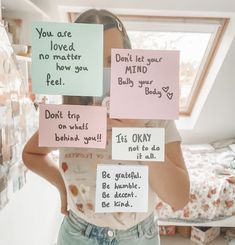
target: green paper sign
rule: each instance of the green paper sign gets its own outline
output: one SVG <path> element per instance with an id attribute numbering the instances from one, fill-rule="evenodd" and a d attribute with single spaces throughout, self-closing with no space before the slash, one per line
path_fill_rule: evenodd
<path id="1" fill-rule="evenodd" d="M 103 90 L 103 25 L 97 24 L 63 23 L 43 22 L 34 22 L 32 26 L 32 72 L 33 92 L 41 94 L 62 95 L 95 96 L 102 96 Z"/>

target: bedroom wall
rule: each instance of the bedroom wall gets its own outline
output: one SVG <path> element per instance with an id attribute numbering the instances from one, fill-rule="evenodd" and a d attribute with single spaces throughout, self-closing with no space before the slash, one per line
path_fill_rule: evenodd
<path id="1" fill-rule="evenodd" d="M 214 84 L 196 123 L 196 124 L 193 130 L 180 130 L 184 143 L 204 143 L 227 138 L 235 137 L 235 74 L 234 68 L 235 60 L 235 40 L 234 38 L 232 44 L 217 76 Z"/>

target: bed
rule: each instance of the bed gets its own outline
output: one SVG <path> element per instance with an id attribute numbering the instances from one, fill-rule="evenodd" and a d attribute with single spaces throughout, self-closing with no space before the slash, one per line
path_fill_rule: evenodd
<path id="1" fill-rule="evenodd" d="M 159 221 L 159 225 L 195 226 L 210 226 L 231 227 L 235 227 L 235 144 L 235 140 L 227 142 L 222 142 L 213 144 L 193 145 L 182 145 L 183 154 L 190 178 L 190 199 L 188 204 L 181 210 L 175 211 L 168 205 L 159 198 L 156 204 L 156 209 Z"/>

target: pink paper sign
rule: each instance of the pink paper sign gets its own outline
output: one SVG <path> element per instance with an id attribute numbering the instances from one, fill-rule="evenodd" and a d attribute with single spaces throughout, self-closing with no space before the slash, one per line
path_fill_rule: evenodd
<path id="1" fill-rule="evenodd" d="M 116 49 L 112 49 L 111 66 L 111 84 L 110 107 L 110 118 L 149 119 L 177 119 L 179 115 L 179 51 L 146 50 Z"/>
<path id="2" fill-rule="evenodd" d="M 107 111 L 106 107 L 96 106 L 67 105 L 62 105 L 42 104 L 40 105 L 39 128 L 39 146 L 54 147 L 73 147 L 96 148 L 105 148 L 106 144 L 107 118 Z"/>

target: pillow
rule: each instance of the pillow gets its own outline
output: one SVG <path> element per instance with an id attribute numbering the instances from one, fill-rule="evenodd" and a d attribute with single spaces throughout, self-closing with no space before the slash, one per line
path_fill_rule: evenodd
<path id="1" fill-rule="evenodd" d="M 235 151 L 235 144 L 230 144 L 229 147 L 234 153 Z"/>
<path id="2" fill-rule="evenodd" d="M 214 147 L 213 147 L 209 144 L 194 144 L 190 145 L 187 145 L 187 149 L 192 153 L 210 153 L 214 151 L 215 150 Z"/>
<path id="3" fill-rule="evenodd" d="M 212 146 L 216 149 L 218 149 L 223 148 L 235 143 L 235 138 L 229 138 L 231 139 L 226 139 L 218 141 L 211 143 Z"/>

